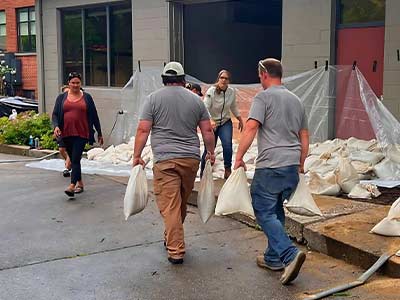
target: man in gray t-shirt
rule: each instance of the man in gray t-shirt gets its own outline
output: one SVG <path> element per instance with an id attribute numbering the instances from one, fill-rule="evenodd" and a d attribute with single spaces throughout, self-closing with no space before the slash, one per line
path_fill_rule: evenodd
<path id="1" fill-rule="evenodd" d="M 296 278 L 305 259 L 305 254 L 294 246 L 285 231 L 285 216 L 283 206 L 283 201 L 289 198 L 296 188 L 299 180 L 299 172 L 303 172 L 304 161 L 308 152 L 308 143 L 309 139 L 307 121 L 305 110 L 299 98 L 283 86 L 281 82 L 282 74 L 282 66 L 279 60 L 273 59 L 266 59 L 259 62 L 258 70 L 260 81 L 264 90 L 256 95 L 253 101 L 244 133 L 241 138 L 237 154 L 234 168 L 245 167 L 243 158 L 258 131 L 258 156 L 256 162 L 256 168 L 251 187 L 252 202 L 257 221 L 262 228 L 268 239 L 268 245 L 264 255 L 258 256 L 257 261 L 258 266 L 273 270 L 285 270 L 280 280 L 283 284 L 287 284 Z"/>
<path id="2" fill-rule="evenodd" d="M 151 145 L 154 157 L 153 171 L 154 175 L 153 185 L 157 204 L 165 224 L 164 238 L 169 260 L 172 264 L 182 264 L 185 252 L 183 224 L 186 215 L 186 206 L 187 200 L 193 188 L 200 161 L 200 145 L 196 127 L 200 128 L 205 145 L 209 152 L 208 157 L 212 164 L 215 160 L 214 151 L 214 136 L 208 112 L 200 97 L 185 88 L 185 73 L 180 63 L 170 62 L 164 68 L 162 75 L 163 82 L 165 86 L 149 95 L 142 109 L 135 139 L 133 166 L 139 164 L 144 165 L 141 154 L 151 131 Z"/>

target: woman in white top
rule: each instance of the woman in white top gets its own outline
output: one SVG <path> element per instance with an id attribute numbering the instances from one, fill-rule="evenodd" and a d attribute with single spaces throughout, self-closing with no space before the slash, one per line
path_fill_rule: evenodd
<path id="1" fill-rule="evenodd" d="M 229 86 L 231 75 L 227 70 L 221 70 L 218 74 L 217 80 L 215 84 L 207 90 L 204 100 L 205 105 L 210 113 L 211 119 L 211 123 L 213 127 L 215 136 L 215 142 L 217 143 L 218 136 L 220 138 L 223 149 L 223 153 L 225 172 L 224 177 L 225 179 L 229 177 L 231 173 L 232 159 L 232 142 L 233 130 L 231 117 L 231 113 L 237 118 L 239 122 L 238 128 L 241 132 L 243 128 L 243 122 L 237 107 L 235 90 Z M 205 159 L 207 151 L 206 149 L 202 156 L 201 169 L 201 177 L 205 166 Z"/>

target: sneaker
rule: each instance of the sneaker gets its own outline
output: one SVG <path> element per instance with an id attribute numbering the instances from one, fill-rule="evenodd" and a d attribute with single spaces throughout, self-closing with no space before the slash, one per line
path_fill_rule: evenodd
<path id="1" fill-rule="evenodd" d="M 304 253 L 305 252 L 299 251 L 292 262 L 291 262 L 286 266 L 283 274 L 280 280 L 283 285 L 285 285 L 293 281 L 297 277 L 300 270 L 306 258 L 306 254 Z"/>
<path id="2" fill-rule="evenodd" d="M 265 262 L 264 255 L 259 255 L 256 260 L 257 264 L 259 267 L 268 269 L 274 271 L 279 271 L 284 269 L 284 265 L 283 264 L 279 265 L 270 265 Z"/>
<path id="3" fill-rule="evenodd" d="M 70 170 L 66 169 L 65 169 L 62 174 L 63 174 L 63 177 L 70 177 Z"/>
<path id="4" fill-rule="evenodd" d="M 182 264 L 183 262 L 183 258 L 176 258 L 168 257 L 168 260 L 170 263 L 175 265 L 176 264 Z"/>

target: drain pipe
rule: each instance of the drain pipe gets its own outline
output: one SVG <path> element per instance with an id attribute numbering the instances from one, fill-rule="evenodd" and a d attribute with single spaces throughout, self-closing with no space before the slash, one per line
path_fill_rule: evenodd
<path id="1" fill-rule="evenodd" d="M 305 300 L 314 300 L 321 299 L 336 293 L 345 291 L 364 284 L 384 263 L 386 263 L 387 260 L 395 254 L 391 254 L 385 253 L 375 262 L 376 263 L 372 266 L 355 281 L 354 281 L 350 283 L 335 287 L 331 289 L 316 294 L 304 299 Z M 399 255 L 400 257 L 400 250 L 394 255 Z"/>

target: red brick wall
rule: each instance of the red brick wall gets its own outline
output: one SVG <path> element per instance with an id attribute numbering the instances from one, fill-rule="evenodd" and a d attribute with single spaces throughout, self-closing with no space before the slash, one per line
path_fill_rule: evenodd
<path id="1" fill-rule="evenodd" d="M 18 8 L 31 7 L 35 5 L 35 0 L 0 0 L 0 10 L 5 10 L 6 14 L 6 32 L 7 36 L 6 38 L 7 52 L 18 53 L 17 26 L 17 20 L 16 11 Z M 23 84 L 21 88 L 17 92 L 18 94 L 22 94 L 22 90 L 35 90 L 35 96 L 38 97 L 37 90 L 37 70 L 36 55 L 26 55 L 28 56 L 21 55 L 16 58 L 21 60 L 22 70 L 22 78 Z"/>

